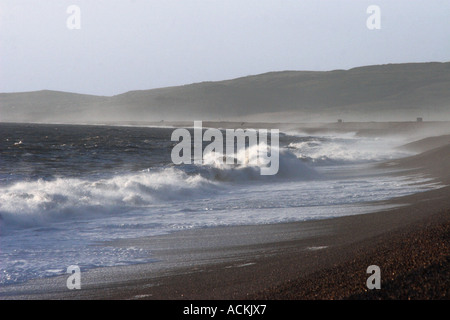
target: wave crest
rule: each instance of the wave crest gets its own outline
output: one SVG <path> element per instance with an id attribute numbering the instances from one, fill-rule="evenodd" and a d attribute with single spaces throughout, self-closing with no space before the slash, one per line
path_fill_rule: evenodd
<path id="1" fill-rule="evenodd" d="M 162 203 L 169 201 L 201 196 L 208 196 L 219 186 L 213 181 L 209 181 L 199 175 L 189 175 L 181 170 L 174 168 L 168 168 L 160 171 L 150 172 L 141 172 L 133 174 L 121 175 L 110 178 L 93 181 L 71 178 L 59 178 L 49 181 L 40 180 L 28 182 L 20 182 L 0 189 L 0 215 L 2 219 L 2 224 L 15 226 L 28 227 L 44 224 L 50 220 L 54 221 L 83 216 L 91 217 L 97 214 L 109 214 Z"/>
<path id="2" fill-rule="evenodd" d="M 274 175 L 261 175 L 261 168 L 270 166 L 275 164 L 261 161 L 260 156 L 260 148 L 268 148 L 264 145 L 257 145 L 244 149 L 238 150 L 235 156 L 230 159 L 225 155 L 220 153 L 210 152 L 204 155 L 204 163 L 202 167 L 205 176 L 210 179 L 222 181 L 237 181 L 260 180 L 273 181 L 277 179 L 288 179 L 305 180 L 318 178 L 319 174 L 312 168 L 299 159 L 296 155 L 288 150 L 281 148 L 277 148 L 278 160 L 278 172 Z M 245 159 L 242 163 L 238 163 L 237 159 Z M 237 164 L 228 164 L 226 160 L 232 160 L 230 162 Z M 272 150 L 276 147 L 272 146 Z"/>
<path id="3" fill-rule="evenodd" d="M 292 179 L 301 180 L 318 178 L 318 174 L 289 151 L 283 149 L 279 149 L 279 172 L 273 176 L 261 176 L 260 168 L 254 160 L 258 153 L 258 148 L 247 148 L 247 161 L 241 164 L 231 165 L 222 163 L 216 159 L 224 155 L 210 154 L 205 155 L 205 164 L 199 166 L 195 165 L 172 167 L 129 174 L 123 174 L 108 178 L 93 180 L 89 180 L 77 178 L 56 178 L 52 180 L 22 181 L 8 186 L 0 187 L 0 221 L 3 226 L 31 227 L 44 225 L 50 221 L 65 221 L 72 218 L 92 218 L 104 215 L 119 214 L 135 209 L 164 205 L 170 202 L 187 200 L 199 198 L 210 198 L 236 183 L 244 183 L 254 181 L 275 182 L 279 179 Z"/>

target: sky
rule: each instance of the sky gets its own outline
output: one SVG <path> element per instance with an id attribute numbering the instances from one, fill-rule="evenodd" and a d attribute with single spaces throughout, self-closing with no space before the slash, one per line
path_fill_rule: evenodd
<path id="1" fill-rule="evenodd" d="M 426 62 L 433 61 L 450 62 L 450 0 L 413 1 L 409 0 L 146 0 L 0 0 L 0 92 L 17 92 L 43 90 L 52 90 L 110 96 L 130 91 L 230 79 L 273 71 L 294 70 L 306 70 L 323 71 L 389 63 Z M 380 28 L 368 28 L 368 22 L 377 22 Z M 372 4 L 380 11 L 366 11 Z M 67 10 L 75 6 L 79 11 Z"/>

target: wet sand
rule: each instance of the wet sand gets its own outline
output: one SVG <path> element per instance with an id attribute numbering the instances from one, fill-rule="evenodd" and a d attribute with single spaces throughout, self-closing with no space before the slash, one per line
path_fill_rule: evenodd
<path id="1" fill-rule="evenodd" d="M 145 299 L 168 300 L 193 299 L 197 300 L 226 299 L 300 300 L 317 299 L 449 299 L 450 277 L 448 262 L 450 258 L 450 186 L 441 188 L 395 199 L 377 204 L 393 204 L 402 206 L 373 213 L 322 220 L 268 225 L 223 227 L 184 231 L 162 236 L 136 239 L 99 245 L 149 247 L 154 251 L 156 260 L 164 261 L 164 268 L 159 262 L 129 266 L 96 269 L 82 273 L 82 290 L 67 290 L 66 285 L 67 276 L 32 281 L 25 284 L 0 288 L 0 299 Z M 445 184 L 450 185 L 450 145 L 441 137 L 439 143 L 430 149 L 430 140 L 416 142 L 414 147 L 423 152 L 415 156 L 384 163 L 379 166 L 395 169 L 408 169 L 407 173 L 419 173 L 431 176 Z M 381 290 L 367 290 L 366 281 L 369 276 L 366 271 L 369 265 L 378 265 L 381 271 Z"/>

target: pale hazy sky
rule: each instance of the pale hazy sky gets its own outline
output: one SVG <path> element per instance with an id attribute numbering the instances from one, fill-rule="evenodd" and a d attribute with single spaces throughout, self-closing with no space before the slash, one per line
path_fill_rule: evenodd
<path id="1" fill-rule="evenodd" d="M 327 0 L 87 0 L 0 0 L 0 92 L 32 91 L 45 89 L 104 95 L 113 95 L 128 91 L 227 79 L 273 71 L 288 70 L 322 70 L 345 69 L 364 65 L 411 62 L 450 61 L 450 0 L 413 1 L 409 0 Z M 366 11 L 369 5 L 377 5 L 381 10 L 381 30 L 367 29 L 366 22 L 370 15 Z M 80 8 L 80 29 L 71 30 L 66 26 L 69 15 L 66 10 L 71 4 Z"/>

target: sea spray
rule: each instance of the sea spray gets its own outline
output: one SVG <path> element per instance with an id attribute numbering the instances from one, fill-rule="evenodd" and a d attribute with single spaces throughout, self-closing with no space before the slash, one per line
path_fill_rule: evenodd
<path id="1" fill-rule="evenodd" d="M 165 128 L 8 124 L 0 124 L 0 131 L 6 139 L 0 139 L 1 166 L 0 175 L 0 284 L 19 282 L 37 277 L 64 274 L 69 265 L 79 265 L 83 270 L 103 266 L 115 266 L 151 262 L 153 253 L 136 247 L 106 246 L 107 241 L 160 235 L 187 229 L 229 225 L 249 225 L 318 219 L 364 213 L 382 209 L 368 204 L 437 187 L 419 177 L 383 176 L 381 171 L 362 163 L 360 159 L 398 156 L 386 148 L 385 140 L 374 141 L 369 147 L 366 139 L 359 137 L 300 136 L 280 133 L 280 145 L 277 149 L 267 141 L 266 147 L 278 152 L 279 169 L 275 175 L 260 175 L 261 166 L 255 164 L 262 141 L 255 145 L 235 150 L 230 156 L 231 163 L 223 161 L 227 156 L 226 149 L 202 149 L 202 162 L 176 165 L 172 162 L 171 153 L 175 144 L 170 138 L 174 128 Z M 313 161 L 304 161 L 304 157 L 317 158 L 320 154 L 332 160 L 326 168 Z M 295 144 L 310 141 L 313 145 Z M 377 151 L 361 154 L 361 150 Z M 205 138 L 204 145 L 212 144 Z M 338 144 L 335 149 L 330 143 Z M 227 130 L 222 130 L 223 138 Z"/>
<path id="2" fill-rule="evenodd" d="M 174 164 L 204 164 L 205 154 L 218 154 L 214 161 L 220 164 L 235 165 L 249 164 L 260 167 L 260 175 L 275 175 L 279 169 L 279 129 L 271 129 L 270 134 L 270 145 L 268 145 L 267 133 L 266 129 L 257 130 L 253 129 L 226 129 L 225 148 L 224 153 L 224 141 L 222 132 L 218 129 L 214 128 L 207 129 L 203 135 L 202 125 L 202 121 L 194 121 L 194 136 L 192 141 L 191 134 L 187 129 L 181 128 L 175 129 L 172 134 L 171 140 L 180 142 L 173 147 L 171 157 Z M 257 152 L 250 157 L 248 148 L 256 148 Z M 211 143 L 203 149 L 203 141 L 211 141 Z"/>

